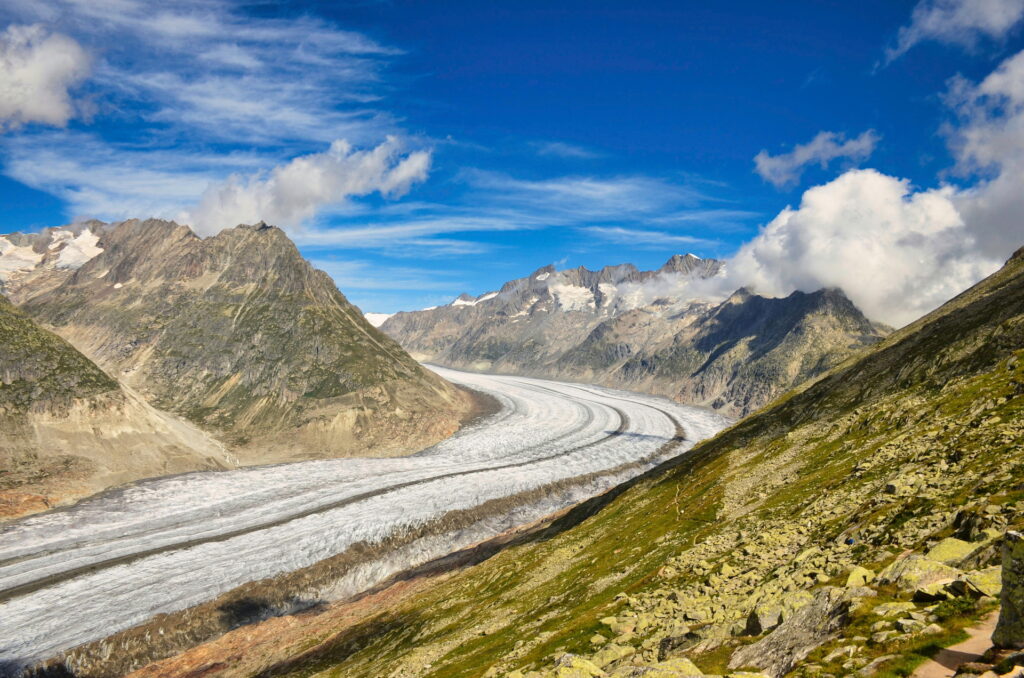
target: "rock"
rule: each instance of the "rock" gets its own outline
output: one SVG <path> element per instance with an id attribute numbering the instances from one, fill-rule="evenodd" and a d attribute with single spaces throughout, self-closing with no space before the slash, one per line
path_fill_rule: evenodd
<path id="1" fill-rule="evenodd" d="M 652 668 L 676 672 L 680 675 L 684 675 L 701 676 L 705 674 L 691 661 L 685 658 L 680 657 L 663 661 L 656 664 Z"/>
<path id="2" fill-rule="evenodd" d="M 879 666 L 892 659 L 897 655 L 884 655 L 876 658 L 863 667 L 858 672 L 858 674 L 864 676 L 871 676 L 876 672 Z"/>
<path id="3" fill-rule="evenodd" d="M 877 582 L 881 584 L 893 584 L 904 591 L 914 591 L 931 583 L 952 581 L 959 575 L 960 571 L 943 563 L 917 555 L 912 555 L 894 562 L 882 570 L 877 577 Z"/>
<path id="4" fill-rule="evenodd" d="M 608 639 L 602 634 L 598 633 L 591 637 L 590 641 L 592 645 L 600 646 L 606 643 Z"/>
<path id="5" fill-rule="evenodd" d="M 1007 531 L 1003 542 L 1002 559 L 1002 589 L 1000 595 L 1001 610 L 998 622 L 992 637 L 994 645 L 1001 648 L 1024 649 L 1024 535 L 1014 531 Z"/>
<path id="6" fill-rule="evenodd" d="M 950 584 L 956 583 L 956 579 L 950 582 L 936 582 L 919 587 L 914 593 L 912 597 L 913 601 L 921 603 L 939 602 L 955 596 L 949 589 Z"/>
<path id="7" fill-rule="evenodd" d="M 872 570 L 859 566 L 855 566 L 849 573 L 845 585 L 848 587 L 863 586 L 874 580 L 875 574 Z"/>
<path id="8" fill-rule="evenodd" d="M 874 608 L 873 613 L 882 617 L 894 617 L 917 609 L 917 606 L 912 603 L 906 602 L 891 602 L 879 605 Z"/>
<path id="9" fill-rule="evenodd" d="M 901 619 L 896 622 L 897 629 L 904 633 L 914 633 L 926 627 L 924 623 L 915 619 Z"/>
<path id="10" fill-rule="evenodd" d="M 951 537 L 942 540 L 931 549 L 928 552 L 925 557 L 934 561 L 953 566 L 958 564 L 976 549 L 977 545 Z"/>
<path id="11" fill-rule="evenodd" d="M 895 636 L 899 635 L 895 630 L 887 630 L 886 631 L 882 631 L 872 634 L 871 638 L 871 642 L 875 644 L 883 644 Z"/>
<path id="12" fill-rule="evenodd" d="M 806 591 L 797 591 L 780 597 L 772 597 L 758 602 L 748 615 L 744 631 L 745 635 L 760 635 L 773 629 L 783 622 L 785 618 L 813 600 L 813 595 Z"/>
<path id="13" fill-rule="evenodd" d="M 850 602 L 847 591 L 836 587 L 827 587 L 818 590 L 811 602 L 797 610 L 777 627 L 771 634 L 753 644 L 740 648 L 733 654 L 728 668 L 757 667 L 773 678 L 779 678 L 787 673 L 814 649 L 836 635 L 840 628 L 846 624 Z"/>
<path id="14" fill-rule="evenodd" d="M 968 572 L 965 577 L 966 582 L 983 595 L 994 597 L 999 597 L 1002 587 L 1002 570 L 1001 566 L 993 566 L 983 570 Z"/>
<path id="15" fill-rule="evenodd" d="M 602 669 L 615 662 L 619 661 L 635 654 L 635 649 L 630 646 L 624 646 L 613 644 L 609 644 L 592 656 L 591 660 L 593 664 Z"/>
<path id="16" fill-rule="evenodd" d="M 592 662 L 574 654 L 567 653 L 556 659 L 556 668 L 554 674 L 555 678 L 586 678 L 603 677 L 608 675 Z"/>
<path id="17" fill-rule="evenodd" d="M 921 630 L 922 634 L 930 635 L 942 633 L 946 630 L 943 627 L 935 623 L 932 623 L 927 626 Z"/>

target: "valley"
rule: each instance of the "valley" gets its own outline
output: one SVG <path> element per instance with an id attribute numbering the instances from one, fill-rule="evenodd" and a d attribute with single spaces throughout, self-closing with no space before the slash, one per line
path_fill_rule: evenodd
<path id="1" fill-rule="evenodd" d="M 433 447 L 407 458 L 318 460 L 221 472 L 176 475 L 112 490 L 70 507 L 23 519 L 0 528 L 0 651 L 9 671 L 60 656 L 68 668 L 96 674 L 104 662 L 95 660 L 105 637 L 145 624 L 159 614 L 160 636 L 181 635 L 178 643 L 151 643 L 149 655 L 132 656 L 122 645 L 112 660 L 121 671 L 208 638 L 231 628 L 192 618 L 187 610 L 259 580 L 274 582 L 275 598 L 259 613 L 271 616 L 354 595 L 392 574 L 485 539 L 586 499 L 677 455 L 726 426 L 730 420 L 703 409 L 678 405 L 664 399 L 581 385 L 514 377 L 498 377 L 434 368 L 439 377 L 498 399 L 501 408 Z M 316 573 L 317 564 L 355 553 L 340 572 Z M 287 585 L 287 576 L 300 571 L 308 575 Z M 89 611 L 68 618 L 67 610 Z"/>

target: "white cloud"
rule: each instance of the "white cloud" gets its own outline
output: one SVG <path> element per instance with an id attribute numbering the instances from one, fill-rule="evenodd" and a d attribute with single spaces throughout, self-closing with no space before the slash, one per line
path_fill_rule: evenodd
<path id="1" fill-rule="evenodd" d="M 1024 243 L 1024 128 L 1024 51 L 1005 61 L 979 84 L 974 85 L 962 79 L 955 79 L 948 100 L 961 119 L 947 130 L 957 162 L 956 170 L 963 175 L 976 175 L 981 177 L 974 186 L 957 194 L 956 202 L 965 220 L 971 227 L 982 251 L 990 257 L 1004 257 Z"/>
<path id="2" fill-rule="evenodd" d="M 76 112 L 68 90 L 82 80 L 90 71 L 90 60 L 84 49 L 74 40 L 64 35 L 49 32 L 40 25 L 10 25 L 0 36 L 0 132 L 5 127 L 18 127 L 27 123 L 37 122 L 63 127 Z"/>
<path id="3" fill-rule="evenodd" d="M 233 175 L 224 182 L 210 187 L 203 193 L 198 205 L 181 215 L 180 219 L 190 224 L 201 234 L 212 234 L 241 223 L 254 223 L 261 220 L 284 227 L 297 227 L 308 221 L 322 208 L 340 203 L 353 196 L 363 196 L 376 192 L 388 197 L 399 196 L 407 192 L 412 184 L 425 179 L 430 168 L 430 151 L 403 152 L 399 141 L 390 136 L 385 142 L 370 150 L 356 150 L 345 140 L 334 141 L 326 152 L 301 156 L 273 169 L 269 174 L 259 173 L 247 176 Z"/>
<path id="4" fill-rule="evenodd" d="M 551 142 L 537 142 L 533 144 L 536 149 L 538 154 L 544 156 L 552 156 L 571 159 L 592 159 L 601 157 L 601 154 L 584 147 L 564 142 L 553 141 Z"/>
<path id="5" fill-rule="evenodd" d="M 1024 16 L 1024 0 L 921 0 L 914 9 L 910 24 L 901 28 L 898 34 L 896 45 L 886 51 L 886 62 L 894 60 L 919 43 L 930 40 L 971 47 L 982 37 L 998 39 L 1006 35 Z"/>
<path id="6" fill-rule="evenodd" d="M 761 150 L 754 158 L 756 173 L 778 188 L 794 185 L 798 182 L 804 168 L 809 165 L 817 164 L 824 169 L 833 159 L 844 158 L 854 163 L 865 160 L 872 154 L 880 138 L 874 130 L 867 130 L 857 137 L 848 140 L 840 133 L 823 131 L 818 133 L 809 143 L 796 145 L 791 152 L 772 156 L 765 150 Z"/>
<path id="7" fill-rule="evenodd" d="M 723 293 L 744 285 L 769 296 L 784 296 L 795 290 L 812 291 L 825 287 L 840 287 L 868 317 L 899 327 L 927 313 L 998 268 L 1003 259 L 988 257 L 979 250 L 976 234 L 964 221 L 957 208 L 952 187 L 914 192 L 908 182 L 871 170 L 851 170 L 829 183 L 806 190 L 798 209 L 786 208 L 728 262 L 726 277 L 715 281 Z"/>
<path id="8" fill-rule="evenodd" d="M 679 246 L 709 246 L 720 245 L 719 241 L 711 239 L 640 228 L 606 227 L 594 226 L 579 229 L 585 234 L 609 242 L 629 245 L 633 247 L 644 247 L 670 250 Z"/>

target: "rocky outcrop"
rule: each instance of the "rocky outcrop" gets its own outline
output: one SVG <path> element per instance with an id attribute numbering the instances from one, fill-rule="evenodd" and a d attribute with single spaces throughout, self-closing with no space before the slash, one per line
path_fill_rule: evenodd
<path id="1" fill-rule="evenodd" d="M 846 623 L 851 603 L 859 597 L 876 595 L 871 589 L 826 587 L 818 590 L 809 602 L 800 608 L 769 635 L 754 644 L 740 648 L 733 654 L 729 664 L 730 668 L 756 667 L 774 678 L 781 678 L 813 650 L 835 636 Z"/>
<path id="2" fill-rule="evenodd" d="M 592 271 L 582 268 L 558 271 L 551 265 L 476 298 L 464 294 L 447 306 L 391 316 L 381 327 L 417 357 L 453 367 L 590 382 L 665 395 L 681 401 L 709 406 L 728 414 L 742 415 L 757 409 L 788 388 L 819 375 L 859 349 L 878 341 L 887 331 L 866 319 L 841 291 L 796 292 L 783 299 L 768 299 L 742 289 L 719 303 L 703 300 L 700 292 L 722 268 L 717 260 L 675 255 L 659 271 L 640 271 L 628 264 Z"/>
<path id="3" fill-rule="evenodd" d="M 131 390 L 123 387 L 63 339 L 37 326 L 32 320 L 0 296 L 0 520 L 50 508 L 110 486 L 150 476 L 200 469 L 223 469 L 235 465 L 234 457 L 220 444 L 189 423 L 152 407 Z"/>
<path id="4" fill-rule="evenodd" d="M 1024 535 L 1016 531 L 1009 531 L 1003 543 L 1002 562 L 1002 589 L 1000 597 L 1001 605 L 999 619 L 992 637 L 993 642 L 997 647 L 1019 649 L 1024 647 Z"/>
<path id="5" fill-rule="evenodd" d="M 199 238 L 186 226 L 160 220 L 133 220 L 105 227 L 98 239 L 97 253 L 54 289 L 30 295 L 24 310 L 59 333 L 108 372 L 156 406 L 184 417 L 228 443 L 245 464 L 367 453 L 398 454 L 427 446 L 452 433 L 469 407 L 467 396 L 420 366 L 393 341 L 372 327 L 335 287 L 328 276 L 309 265 L 281 230 L 264 224 L 227 229 L 212 238 Z"/>

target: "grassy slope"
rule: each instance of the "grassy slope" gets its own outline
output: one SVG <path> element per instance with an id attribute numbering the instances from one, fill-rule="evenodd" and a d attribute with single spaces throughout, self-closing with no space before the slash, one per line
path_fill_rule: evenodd
<path id="1" fill-rule="evenodd" d="M 506 550 L 482 564 L 445 579 L 355 627 L 338 632 L 328 625 L 306 645 L 316 650 L 279 667 L 290 675 L 382 676 L 387 675 L 476 676 L 493 666 L 499 669 L 550 667 L 550 655 L 558 651 L 592 652 L 589 639 L 597 632 L 609 633 L 599 619 L 626 611 L 644 619 L 631 642 L 647 658 L 672 621 L 688 610 L 705 621 L 689 623 L 709 637 L 723 635 L 746 615 L 754 589 L 807 588 L 840 575 L 852 564 L 881 565 L 898 553 L 946 530 L 957 506 L 1001 504 L 1013 523 L 1016 500 L 1024 499 L 1024 468 L 1020 455 L 1024 424 L 1024 260 L 1019 254 L 999 273 L 810 386 L 790 395 L 691 452 L 671 470 L 640 480 L 583 523 L 562 532 L 555 526 L 540 538 Z M 721 648 L 696 659 L 714 669 L 728 653 Z M 893 481 L 912 489 L 886 494 L 882 488 Z M 737 571 L 730 578 L 716 574 L 726 561 Z M 845 547 L 842 537 L 855 532 L 857 545 Z M 808 546 L 821 554 L 806 557 Z"/>
<path id="2" fill-rule="evenodd" d="M 33 408 L 58 409 L 66 408 L 73 398 L 89 396 L 118 389 L 117 383 L 72 346 L 56 335 L 41 328 L 4 298 L 0 296 L 0 415 L 12 416 L 23 414 Z"/>

